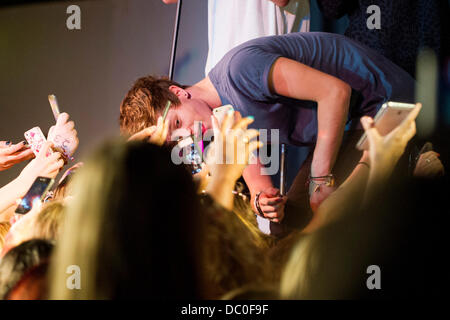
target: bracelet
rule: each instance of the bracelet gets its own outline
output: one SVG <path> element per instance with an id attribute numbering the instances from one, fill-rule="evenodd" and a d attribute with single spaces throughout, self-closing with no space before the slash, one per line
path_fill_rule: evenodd
<path id="1" fill-rule="evenodd" d="M 332 174 L 327 174 L 329 175 L 321 176 L 315 176 L 317 177 L 310 176 L 309 179 L 312 180 L 319 179 L 334 178 L 334 175 Z"/>
<path id="2" fill-rule="evenodd" d="M 318 184 L 313 180 L 327 180 L 324 182 L 319 184 L 326 184 L 328 186 L 334 186 L 335 182 L 335 178 L 333 174 L 327 174 L 329 175 L 321 176 L 315 176 L 317 177 L 309 176 L 309 177 L 307 181 L 309 183 L 314 182 L 312 183 Z"/>
<path id="3" fill-rule="evenodd" d="M 309 195 L 316 192 L 320 190 L 320 185 L 324 185 L 332 187 L 335 185 L 335 178 L 333 174 L 329 174 L 324 176 L 318 176 L 314 177 L 310 176 L 306 183 L 309 184 Z M 323 181 L 324 182 L 318 183 L 314 180 L 325 180 Z"/>
<path id="4" fill-rule="evenodd" d="M 262 217 L 264 217 L 264 215 L 261 209 L 259 202 L 259 198 L 262 192 L 263 191 L 261 191 L 256 194 L 254 202 L 254 206 L 255 206 L 258 212 L 257 213 Z"/>
<path id="5" fill-rule="evenodd" d="M 370 165 L 366 162 L 361 161 L 360 163 L 359 161 L 357 165 L 362 164 L 366 166 L 368 166 L 366 167 L 370 169 Z"/>

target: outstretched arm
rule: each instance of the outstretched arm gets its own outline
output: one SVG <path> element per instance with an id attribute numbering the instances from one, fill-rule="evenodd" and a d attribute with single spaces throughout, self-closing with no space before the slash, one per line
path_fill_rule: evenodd
<path id="1" fill-rule="evenodd" d="M 313 157 L 311 168 L 311 176 L 325 176 L 331 173 L 340 147 L 347 117 L 351 93 L 351 88 L 348 84 L 337 78 L 293 60 L 282 57 L 276 60 L 271 69 L 269 76 L 269 86 L 274 93 L 294 99 L 316 101 L 318 105 L 318 135 Z M 320 204 L 334 189 L 331 187 L 322 186 L 319 192 L 315 192 L 311 197 L 311 205 L 314 212 Z"/>
<path id="2" fill-rule="evenodd" d="M 44 146 L 37 157 L 33 160 L 24 168 L 19 176 L 8 184 L 0 189 L 0 212 L 2 212 L 15 204 L 16 199 L 23 197 L 34 181 L 39 176 L 49 177 L 53 178 L 58 174 L 59 170 L 64 164 L 64 162 L 61 158 L 61 154 L 57 152 L 53 153 L 52 155 L 46 156 L 47 151 L 48 151 L 53 143 L 47 142 Z"/>
<path id="3" fill-rule="evenodd" d="M 369 176 L 369 167 L 361 162 L 368 164 L 370 163 L 368 152 L 365 152 L 362 157 L 359 164 L 355 168 L 349 177 L 341 184 L 337 190 L 321 203 L 308 225 L 301 231 L 304 233 L 309 233 L 328 223 L 334 221 L 343 215 L 360 206 L 366 190 L 367 181 Z"/>
<path id="4" fill-rule="evenodd" d="M 272 67 L 271 73 L 269 76 L 269 85 L 272 91 L 280 95 L 295 99 L 316 101 L 318 105 L 318 136 L 312 164 L 312 175 L 324 175 L 329 174 L 334 164 L 341 142 L 347 117 L 351 92 L 351 88 L 348 84 L 337 78 L 293 60 L 282 57 L 276 60 Z"/>
<path id="5" fill-rule="evenodd" d="M 374 125 L 373 119 L 369 117 L 363 117 L 361 121 L 366 132 L 369 142 L 369 152 L 364 152 L 361 162 L 369 164 L 370 170 L 365 164 L 358 164 L 352 173 L 342 185 L 321 204 L 313 218 L 307 227 L 302 231 L 306 233 L 312 232 L 322 226 L 338 219 L 353 209 L 369 203 L 387 181 L 404 151 L 409 140 L 414 136 L 416 131 L 415 120 L 421 108 L 419 103 L 408 117 L 399 126 L 386 136 L 380 136 Z"/>
<path id="6" fill-rule="evenodd" d="M 370 147 L 369 152 L 370 160 L 372 164 L 369 176 L 367 190 L 365 194 L 364 203 L 366 204 L 370 202 L 380 189 L 380 188 L 391 175 L 396 164 L 404 152 L 406 146 L 409 141 L 416 133 L 416 126 L 415 121 L 422 107 L 419 102 L 415 108 L 401 124 L 386 136 L 381 136 L 375 127 L 374 120 L 369 117 L 362 117 L 361 122 L 367 135 Z"/>

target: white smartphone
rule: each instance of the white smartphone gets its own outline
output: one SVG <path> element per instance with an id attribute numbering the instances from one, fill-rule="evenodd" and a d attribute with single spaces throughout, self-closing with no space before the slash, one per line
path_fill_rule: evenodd
<path id="1" fill-rule="evenodd" d="M 216 118 L 218 121 L 221 125 L 226 115 L 229 110 L 234 110 L 233 106 L 229 105 L 226 105 L 213 109 L 213 114 Z"/>
<path id="2" fill-rule="evenodd" d="M 37 157 L 44 144 L 47 141 L 42 131 L 39 127 L 34 127 L 24 133 L 25 138 L 27 141 L 31 149 L 35 155 Z M 46 156 L 48 156 L 53 153 L 51 149 L 49 149 Z"/>
<path id="3" fill-rule="evenodd" d="M 401 123 L 416 106 L 416 104 L 401 103 L 395 102 L 388 102 L 383 104 L 374 119 L 376 128 L 380 134 L 380 135 L 384 136 L 391 132 L 395 128 Z M 360 150 L 368 150 L 369 146 L 365 132 L 356 145 L 356 148 Z"/>

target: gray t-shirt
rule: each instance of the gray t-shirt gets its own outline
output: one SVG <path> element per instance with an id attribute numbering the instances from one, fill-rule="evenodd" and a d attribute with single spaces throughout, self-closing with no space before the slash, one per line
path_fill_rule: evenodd
<path id="1" fill-rule="evenodd" d="M 350 85 L 352 89 L 352 101 L 350 105 L 348 128 L 359 128 L 359 118 L 364 115 L 374 116 L 384 102 L 391 101 L 413 103 L 415 82 L 407 72 L 374 51 L 342 35 L 327 33 L 313 32 L 311 33 L 293 33 L 285 35 L 265 37 L 251 40 L 230 50 L 208 75 L 219 95 L 223 105 L 230 104 L 244 116 L 253 115 L 256 121 L 250 126 L 259 129 L 280 129 L 280 142 L 295 145 L 310 145 L 315 143 L 317 135 L 317 106 L 315 102 L 287 98 L 270 92 L 268 84 L 268 77 L 271 67 L 277 58 L 284 57 L 294 60 L 338 78 Z"/>

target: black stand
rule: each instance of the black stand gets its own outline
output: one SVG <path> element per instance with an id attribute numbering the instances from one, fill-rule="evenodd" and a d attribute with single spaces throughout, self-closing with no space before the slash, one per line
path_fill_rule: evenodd
<path id="1" fill-rule="evenodd" d="M 286 144 L 282 143 L 281 146 L 280 166 L 280 193 L 282 196 L 286 195 L 286 159 L 287 151 Z"/>
<path id="2" fill-rule="evenodd" d="M 169 73 L 169 80 L 173 80 L 174 69 L 175 65 L 176 50 L 177 44 L 179 26 L 180 16 L 181 14 L 182 0 L 178 0 L 177 5 L 177 9 L 173 34 L 172 46 L 170 62 Z"/>

